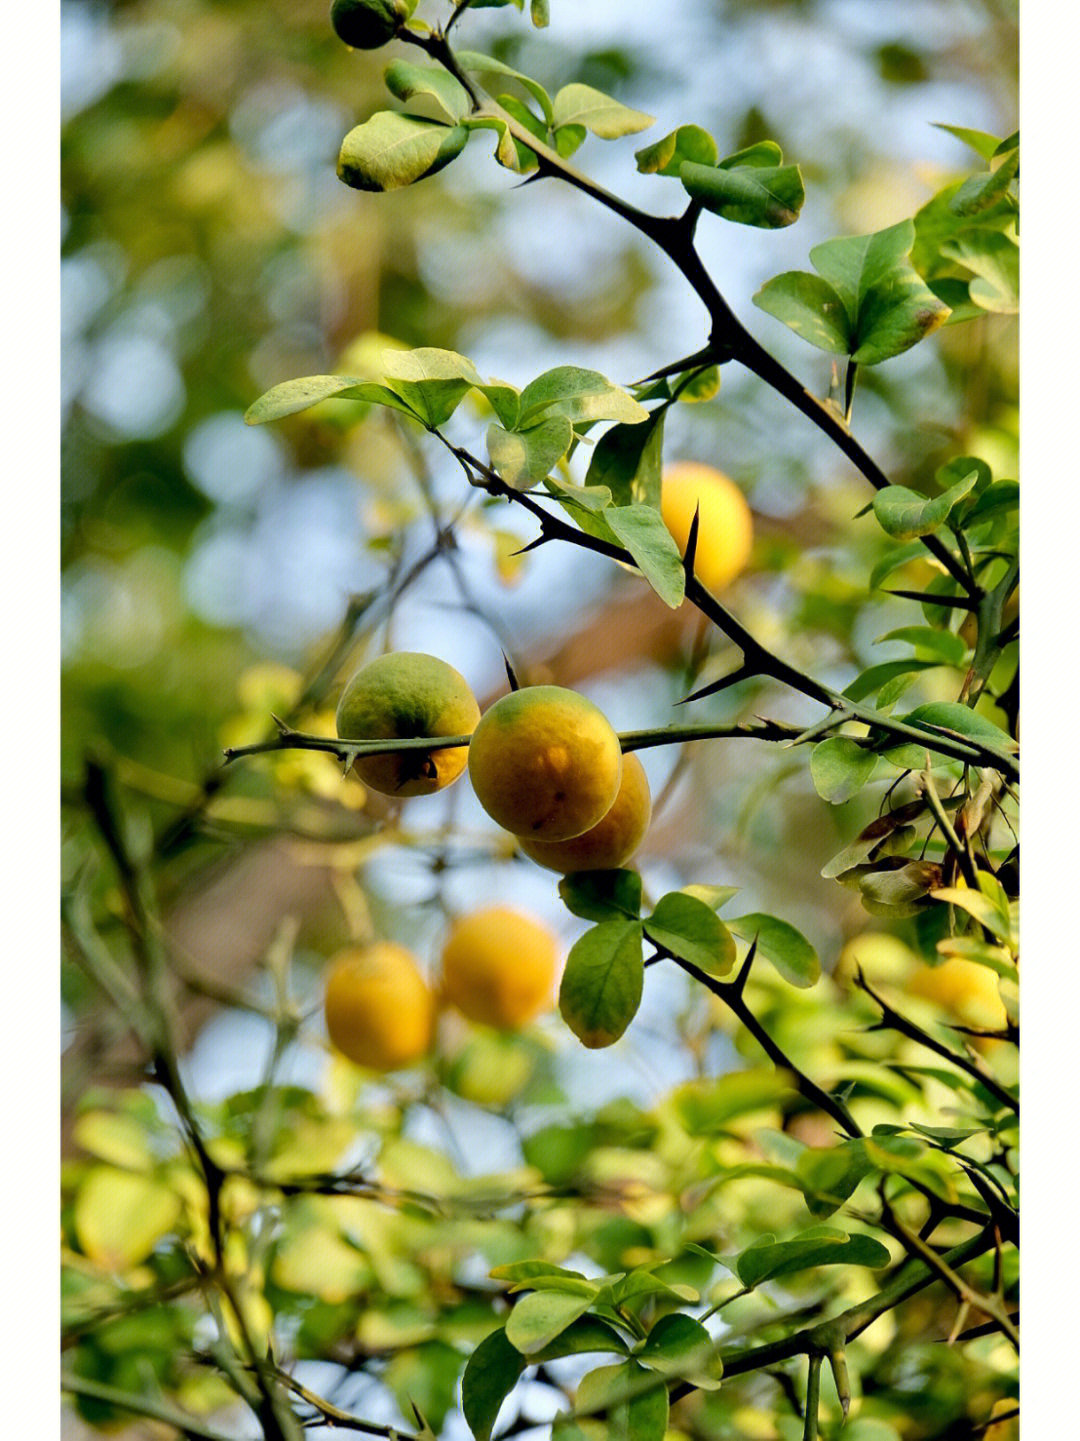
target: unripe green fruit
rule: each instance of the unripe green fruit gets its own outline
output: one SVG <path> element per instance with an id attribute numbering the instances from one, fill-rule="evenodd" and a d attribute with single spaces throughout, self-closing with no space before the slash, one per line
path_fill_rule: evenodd
<path id="1" fill-rule="evenodd" d="M 331 7 L 331 23 L 335 32 L 344 43 L 355 49 L 378 49 L 393 39 L 398 29 L 410 16 L 415 5 L 415 0 L 333 0 Z"/>

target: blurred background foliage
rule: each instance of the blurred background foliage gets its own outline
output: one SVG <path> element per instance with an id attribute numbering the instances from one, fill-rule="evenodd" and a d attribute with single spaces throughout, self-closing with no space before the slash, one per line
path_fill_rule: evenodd
<path id="1" fill-rule="evenodd" d="M 81 891 L 107 940 L 119 930 L 120 903 L 94 845 L 84 798 L 87 756 L 106 762 L 147 845 L 184 994 L 181 1009 L 192 1093 L 221 1107 L 220 1135 L 239 1125 L 236 1096 L 259 1086 L 273 1033 L 268 948 L 289 941 L 298 1005 L 311 1016 L 327 951 L 370 928 L 429 954 L 447 915 L 483 894 L 533 909 L 569 940 L 577 933 L 548 873 L 510 856 L 465 787 L 395 809 L 313 754 L 266 757 L 220 771 L 220 749 L 264 736 L 271 711 L 310 729 L 329 726 L 340 683 L 359 660 L 385 646 L 438 653 L 465 673 L 482 702 L 501 692 L 503 647 L 523 676 L 584 689 L 621 729 L 668 723 L 689 679 L 723 673 L 731 655 L 625 574 L 551 547 L 514 559 L 532 529 L 516 512 L 463 496 L 458 473 L 384 413 L 331 405 L 272 428 L 244 428 L 243 409 L 275 382 L 361 363 L 372 334 L 457 350 L 519 385 L 555 362 L 593 366 L 623 384 L 702 344 L 702 314 L 671 269 L 628 228 L 553 181 L 521 188 L 476 142 L 446 174 L 385 196 L 346 190 L 333 173 L 341 136 L 386 100 L 380 76 L 388 54 L 348 52 L 330 31 L 325 0 L 64 0 L 63 15 L 63 857 L 67 887 Z M 554 85 L 580 79 L 658 117 L 657 135 L 691 119 L 715 133 L 722 153 L 767 136 L 803 167 L 809 197 L 799 225 L 769 233 L 703 222 L 702 254 L 737 314 L 819 395 L 829 388 L 830 361 L 749 305 L 752 292 L 830 235 L 869 232 L 910 216 L 972 158 L 936 121 L 1008 135 L 1016 117 L 1016 11 L 1010 0 L 735 0 L 554 4 L 552 29 L 535 32 L 510 8 L 468 16 L 466 42 Z M 867 576 L 885 541 L 863 508 L 866 485 L 815 431 L 754 379 L 728 368 L 717 400 L 671 414 L 665 456 L 715 463 L 746 490 L 758 524 L 754 561 L 729 601 L 760 639 L 835 687 L 897 650 L 874 639 L 912 620 L 911 605 L 867 593 Z M 828 966 L 868 922 L 856 895 L 819 879 L 821 865 L 870 818 L 865 800 L 826 808 L 797 756 L 744 741 L 643 755 L 660 806 L 639 862 L 650 889 L 694 881 L 742 886 L 745 910 L 773 908 L 806 931 Z M 1016 475 L 1016 357 L 1012 318 L 987 314 L 862 375 L 853 426 L 895 483 L 918 486 L 952 455 L 982 455 L 998 477 Z M 603 1108 L 589 1135 L 620 1185 L 649 1159 L 638 1110 L 707 1061 L 713 1072 L 738 1062 L 732 1042 L 680 982 L 654 974 L 618 1067 L 573 1048 L 554 1017 L 513 1048 L 531 1104 Z M 89 1088 L 138 1085 L 141 1067 L 76 966 L 65 962 L 65 1126 L 88 1155 L 89 1116 L 143 1102 Z M 423 1381 L 437 1390 L 441 1347 L 467 1335 L 415 1315 L 414 1296 L 437 1288 L 443 1236 L 417 1242 L 399 1219 L 387 1221 L 372 1324 L 410 1328 L 431 1350 Z M 338 1298 L 300 1226 L 270 1267 L 270 1289 L 311 1291 L 319 1300 L 300 1323 L 329 1345 Z M 634 173 L 632 140 L 586 149 L 579 161 L 600 182 L 647 208 L 677 203 L 660 181 Z M 695 707 L 695 719 L 805 718 L 800 702 L 755 682 Z M 277 1074 L 303 1088 L 327 1065 L 312 1019 Z M 632 1230 L 644 1251 L 665 1241 L 602 1209 L 572 1224 L 610 1231 L 612 1270 Z M 515 1133 L 471 1119 L 494 1169 L 521 1161 Z M 934 1395 L 958 1417 L 970 1401 L 941 1348 Z M 450 1069 L 466 1095 L 507 1058 L 468 1059 L 466 1042 Z M 919 680 L 911 698 L 955 698 L 958 675 L 938 670 Z M 408 1107 L 396 1094 L 370 1124 L 396 1136 Z M 571 1175 L 556 1149 L 529 1163 Z M 517 1233 L 499 1256 L 531 1254 Z M 93 1345 L 124 1351 L 106 1330 Z"/>

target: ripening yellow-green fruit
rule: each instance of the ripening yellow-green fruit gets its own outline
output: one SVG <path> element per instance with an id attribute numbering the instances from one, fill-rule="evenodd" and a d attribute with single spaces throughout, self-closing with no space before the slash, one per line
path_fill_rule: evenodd
<path id="1" fill-rule="evenodd" d="M 1007 1014 L 1000 995 L 996 973 L 984 966 L 960 957 L 950 957 L 937 966 L 920 965 L 908 979 L 906 988 L 910 994 L 938 1003 L 953 1018 L 965 1024 L 990 1030 L 1004 1029 L 1007 1023 Z"/>
<path id="2" fill-rule="evenodd" d="M 582 870 L 614 869 L 621 867 L 631 858 L 644 838 L 651 818 L 651 795 L 645 771 L 636 755 L 631 753 L 623 757 L 622 777 L 615 801 L 600 821 L 582 835 L 561 841 L 546 841 L 523 837 L 519 838 L 520 849 L 529 857 L 544 867 L 564 874 Z"/>
<path id="3" fill-rule="evenodd" d="M 412 1064 L 429 1050 L 434 1036 L 435 1001 L 410 951 L 396 943 L 383 941 L 368 945 L 344 948 L 331 959 L 327 976 L 324 1007 L 328 1034 L 334 1046 L 357 1065 L 377 1070 L 392 1070 Z"/>
<path id="4" fill-rule="evenodd" d="M 710 592 L 718 593 L 728 586 L 745 568 L 750 558 L 753 541 L 753 525 L 751 511 L 742 492 L 731 479 L 710 465 L 688 461 L 674 463 L 663 471 L 661 491 L 661 514 L 681 553 L 685 555 L 695 509 L 699 510 L 699 524 L 694 564 L 695 575 Z"/>
<path id="5" fill-rule="evenodd" d="M 463 676 L 443 660 L 423 653 L 391 652 L 369 661 L 348 682 L 337 706 L 336 725 L 339 739 L 387 739 L 471 735 L 481 715 L 476 700 Z M 468 747 L 462 746 L 428 751 L 424 749 L 357 757 L 352 769 L 366 785 L 383 794 L 399 797 L 433 793 L 447 786 L 461 775 L 468 761 Z"/>
<path id="6" fill-rule="evenodd" d="M 468 755 L 469 772 L 476 795 L 491 818 L 517 836 L 548 841 L 566 840 L 593 827 L 615 802 L 622 773 L 622 755 L 618 737 L 598 707 L 579 693 L 558 686 L 540 685 L 515 690 L 494 703 L 482 716 L 473 734 Z"/>
<path id="7" fill-rule="evenodd" d="M 531 917 L 505 906 L 490 906 L 465 915 L 452 925 L 442 952 L 442 995 L 470 1020 L 502 1030 L 517 1030 L 552 1006 L 558 951 L 556 938 L 546 926 Z"/>

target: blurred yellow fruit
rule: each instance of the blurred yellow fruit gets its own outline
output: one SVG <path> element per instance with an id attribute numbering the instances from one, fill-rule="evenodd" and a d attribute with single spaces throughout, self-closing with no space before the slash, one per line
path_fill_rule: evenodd
<path id="1" fill-rule="evenodd" d="M 936 967 L 921 964 L 908 980 L 907 989 L 911 994 L 937 1003 L 953 1017 L 963 1023 L 988 1029 L 1004 1029 L 1007 1022 L 1006 1012 L 1000 997 L 997 975 L 985 966 L 953 956 Z"/>
<path id="2" fill-rule="evenodd" d="M 700 516 L 694 567 L 696 576 L 710 592 L 717 593 L 727 587 L 742 571 L 749 561 L 753 539 L 753 524 L 750 509 L 740 489 L 725 475 L 711 466 L 695 462 L 678 462 L 667 468 L 662 476 L 661 511 L 663 520 L 684 556 L 695 510 L 699 508 Z"/>
<path id="3" fill-rule="evenodd" d="M 377 657 L 361 668 L 345 686 L 336 713 L 337 735 L 342 739 L 387 739 L 471 735 L 480 717 L 479 707 L 464 677 L 444 661 L 422 653 L 396 652 Z M 427 751 L 421 750 L 357 757 L 352 769 L 369 787 L 383 794 L 400 797 L 434 793 L 450 784 L 463 772 L 469 756 L 466 746 Z"/>
<path id="4" fill-rule="evenodd" d="M 546 841 L 523 837 L 519 842 L 521 850 L 540 865 L 563 874 L 581 870 L 612 869 L 623 866 L 635 852 L 646 834 L 651 816 L 651 795 L 645 772 L 636 754 L 623 756 L 622 778 L 615 801 L 599 822 L 580 836 L 561 841 Z"/>
<path id="5" fill-rule="evenodd" d="M 345 948 L 332 958 L 326 985 L 325 1010 L 327 1030 L 333 1044 L 355 1064 L 378 1070 L 391 1070 L 410 1064 L 428 1052 L 434 1033 L 434 999 L 409 950 L 392 942 L 378 942 L 368 946 Z"/>
<path id="6" fill-rule="evenodd" d="M 1018 1400 L 1013 1397 L 1001 1397 L 993 1405 L 990 1415 L 990 1421 L 985 1430 L 986 1441 L 1019 1441 L 1020 1434 L 1018 1410 Z"/>
<path id="7" fill-rule="evenodd" d="M 517 1030 L 552 1006 L 558 942 L 550 930 L 537 920 L 507 907 L 492 906 L 471 913 L 454 922 L 442 951 L 442 994 L 470 1020 L 502 1030 Z"/>
<path id="8" fill-rule="evenodd" d="M 622 756 L 618 737 L 598 707 L 578 693 L 555 685 L 523 687 L 504 696 L 487 710 L 474 731 L 468 757 L 470 777 L 481 805 L 496 822 L 516 835 L 550 842 L 581 835 L 601 820 L 614 803 L 622 774 Z"/>
<path id="9" fill-rule="evenodd" d="M 832 974 L 835 983 L 843 989 L 854 988 L 857 967 L 861 968 L 868 982 L 875 988 L 882 983 L 903 985 L 912 969 L 918 962 L 915 953 L 899 938 L 889 933 L 871 931 L 852 938 L 842 948 Z"/>

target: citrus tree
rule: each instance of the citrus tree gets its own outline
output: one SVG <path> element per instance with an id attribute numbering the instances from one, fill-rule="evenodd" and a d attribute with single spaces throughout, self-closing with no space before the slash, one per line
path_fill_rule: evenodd
<path id="1" fill-rule="evenodd" d="M 906 219 L 810 244 L 803 262 L 763 280 L 751 298 L 764 317 L 752 333 L 710 259 L 710 232 L 757 244 L 797 223 L 808 196 L 803 171 L 766 132 L 727 148 L 690 117 L 625 156 L 626 186 L 601 185 L 577 161 L 651 128 L 654 118 L 581 77 L 542 85 L 506 45 L 468 49 L 467 28 L 518 0 L 334 0 L 329 24 L 351 51 L 383 51 L 386 98 L 343 137 L 337 177 L 374 207 L 441 171 L 444 196 L 473 165 L 545 194 L 567 189 L 653 247 L 705 324 L 695 348 L 671 355 L 664 325 L 649 327 L 650 374 L 618 382 L 583 363 L 572 332 L 553 365 L 513 352 L 513 380 L 487 374 L 462 350 L 365 330 L 326 373 L 283 376 L 246 408 L 248 425 L 278 427 L 296 448 L 344 448 L 358 471 L 408 474 L 428 538 L 411 551 L 389 487 L 386 575 L 353 597 L 306 665 L 253 664 L 229 696 L 224 759 L 194 780 L 163 774 L 117 744 L 83 746 L 72 782 L 63 914 L 70 1006 L 95 1009 L 120 1082 L 83 1055 L 64 1180 L 64 1389 L 86 1426 L 156 1425 L 154 1434 L 294 1440 L 309 1430 L 481 1440 L 533 1430 L 573 1438 L 849 1437 L 853 1441 L 1016 1434 L 1018 1337 L 1018 560 L 1011 318 L 1017 309 L 1018 137 L 948 126 L 962 161 Z M 781 482 L 812 442 L 824 458 L 816 510 L 769 527 L 717 459 L 709 415 L 749 376 L 741 401 Z M 250 973 L 222 975 L 197 923 L 223 889 L 247 926 L 305 869 L 325 880 L 322 911 L 287 904 Z M 265 1048 L 244 1086 L 200 1087 L 189 1040 L 192 996 L 252 1021 Z M 408 604 L 438 570 L 506 678 L 475 683 L 418 635 Z M 550 562 L 548 607 L 592 647 L 583 666 L 569 645 L 537 660 L 489 585 L 492 556 L 505 586 Z M 890 361 L 933 348 L 954 410 L 931 440 L 912 434 L 918 391 L 889 381 Z M 666 635 L 665 663 L 635 673 L 637 727 L 611 723 L 622 701 L 595 682 L 630 630 L 637 663 Z M 273 838 L 254 900 L 227 843 Z M 576 16 L 555 11 L 571 75 Z M 535 0 L 513 25 L 547 28 L 549 5 Z M 229 1063 L 252 1046 L 226 1030 Z"/>

